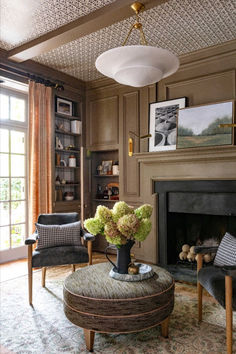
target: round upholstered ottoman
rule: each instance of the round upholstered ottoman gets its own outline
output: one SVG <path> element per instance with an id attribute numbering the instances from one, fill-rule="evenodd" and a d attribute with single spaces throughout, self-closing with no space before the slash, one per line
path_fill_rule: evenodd
<path id="1" fill-rule="evenodd" d="M 94 332 L 115 333 L 127 333 L 139 331 L 161 324 L 163 336 L 168 337 L 168 321 L 174 305 L 174 281 L 171 275 L 165 270 L 156 266 L 152 266 L 155 273 L 153 277 L 149 279 L 137 282 L 131 282 L 119 281 L 109 277 L 109 273 L 111 269 L 110 263 L 103 263 L 81 268 L 66 278 L 64 285 L 64 310 L 67 317 L 71 322 L 83 328 L 84 331 L 87 349 L 93 351 Z"/>

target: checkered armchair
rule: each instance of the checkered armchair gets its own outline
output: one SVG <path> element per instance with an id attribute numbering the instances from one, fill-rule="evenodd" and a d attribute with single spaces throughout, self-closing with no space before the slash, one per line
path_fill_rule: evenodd
<path id="1" fill-rule="evenodd" d="M 195 247 L 195 252 L 198 256 L 197 260 L 198 276 L 197 288 L 198 290 L 198 316 L 199 322 L 202 321 L 202 289 L 205 288 L 209 294 L 213 296 L 226 311 L 226 331 L 227 353 L 232 354 L 232 339 L 233 319 L 232 312 L 236 310 L 236 237 L 228 233 L 226 233 L 218 247 L 198 246 Z M 204 254 L 216 254 L 214 264 L 210 266 L 203 267 L 203 258 Z"/>
<path id="2" fill-rule="evenodd" d="M 29 298 L 29 302 L 32 306 L 32 273 L 33 268 L 42 268 L 42 286 L 45 287 L 46 267 L 52 266 L 72 264 L 72 270 L 75 271 L 75 264 L 84 263 L 92 264 L 92 241 L 95 239 L 94 236 L 86 232 L 80 225 L 78 213 L 55 213 L 53 214 L 42 214 L 38 216 L 37 229 L 34 234 L 26 239 L 25 243 L 28 247 L 28 278 Z M 33 251 L 33 245 L 37 246 Z"/>

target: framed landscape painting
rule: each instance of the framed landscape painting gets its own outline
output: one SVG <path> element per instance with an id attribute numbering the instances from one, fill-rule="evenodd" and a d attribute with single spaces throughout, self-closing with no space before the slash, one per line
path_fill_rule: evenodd
<path id="1" fill-rule="evenodd" d="M 182 148 L 203 147 L 210 146 L 229 145 L 233 144 L 233 127 L 227 127 L 228 124 L 233 124 L 233 101 L 227 101 L 225 102 L 197 106 L 179 110 L 178 115 L 177 140 L 177 148 Z M 220 126 L 225 125 L 227 126 Z"/>
<path id="2" fill-rule="evenodd" d="M 176 149 L 176 137 L 177 133 L 176 129 L 177 125 L 177 114 L 179 109 L 186 107 L 186 97 L 181 98 L 159 102 L 151 103 L 149 107 L 149 134 L 151 134 L 151 138 L 149 140 L 149 151 L 159 151 L 172 150 Z"/>

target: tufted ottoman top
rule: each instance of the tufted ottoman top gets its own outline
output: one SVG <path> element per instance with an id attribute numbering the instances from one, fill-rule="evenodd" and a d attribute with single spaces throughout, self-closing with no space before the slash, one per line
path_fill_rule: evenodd
<path id="1" fill-rule="evenodd" d="M 152 278 L 137 282 L 129 282 L 119 281 L 112 278 L 108 275 L 112 267 L 109 262 L 92 265 L 78 270 L 67 277 L 64 284 L 64 290 L 71 294 L 88 298 L 99 299 L 123 299 L 136 298 L 155 295 L 164 293 L 173 287 L 174 281 L 172 277 L 165 269 L 152 265 L 154 272 L 156 273 Z"/>

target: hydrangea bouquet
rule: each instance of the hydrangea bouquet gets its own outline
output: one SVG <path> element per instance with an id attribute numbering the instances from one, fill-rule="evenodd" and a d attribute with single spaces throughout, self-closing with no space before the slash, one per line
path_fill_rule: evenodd
<path id="1" fill-rule="evenodd" d="M 107 241 L 112 244 L 116 245 L 118 248 L 126 244 L 130 240 L 144 241 L 150 232 L 152 225 L 150 219 L 152 212 L 152 206 L 148 204 L 145 204 L 138 208 L 134 209 L 124 202 L 120 201 L 115 203 L 112 210 L 106 207 L 101 205 L 97 207 L 95 217 L 85 220 L 84 225 L 89 232 L 94 235 L 100 234 L 104 235 Z"/>

